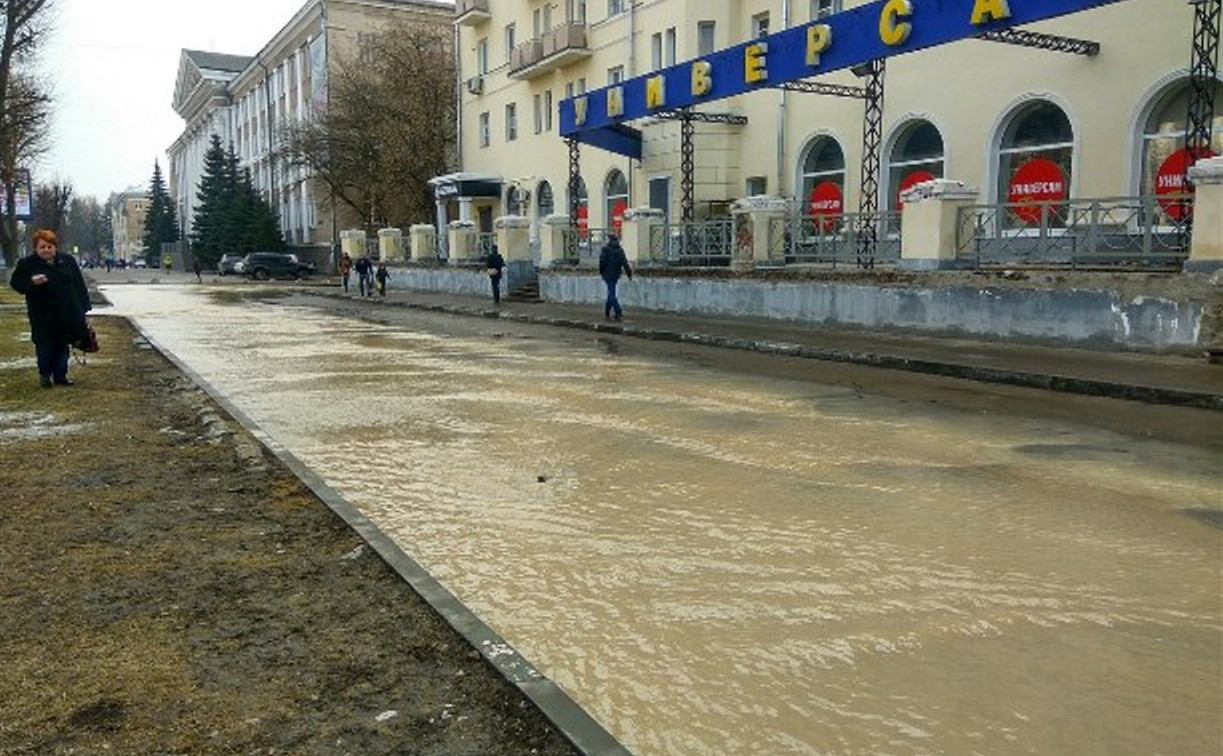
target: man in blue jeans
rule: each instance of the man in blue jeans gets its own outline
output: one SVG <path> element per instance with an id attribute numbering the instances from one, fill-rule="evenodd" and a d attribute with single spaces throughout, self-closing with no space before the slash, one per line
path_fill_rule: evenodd
<path id="1" fill-rule="evenodd" d="M 617 298 L 616 289 L 622 271 L 630 281 L 632 277 L 632 271 L 624 251 L 615 234 L 609 234 L 607 244 L 602 248 L 599 261 L 599 273 L 607 288 L 607 297 L 605 305 L 605 319 L 611 319 L 613 311 L 615 321 L 622 321 L 622 308 Z"/>

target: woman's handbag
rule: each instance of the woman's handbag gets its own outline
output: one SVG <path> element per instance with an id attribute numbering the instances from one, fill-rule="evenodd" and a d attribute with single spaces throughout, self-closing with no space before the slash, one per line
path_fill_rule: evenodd
<path id="1" fill-rule="evenodd" d="M 99 351 L 99 345 L 95 329 L 86 322 L 82 335 L 74 345 L 79 350 L 86 353 L 95 353 Z"/>

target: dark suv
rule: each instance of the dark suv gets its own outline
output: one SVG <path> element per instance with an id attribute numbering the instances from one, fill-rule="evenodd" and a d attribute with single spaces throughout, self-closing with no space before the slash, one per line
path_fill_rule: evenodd
<path id="1" fill-rule="evenodd" d="M 270 278 L 298 278 L 311 272 L 310 266 L 301 264 L 295 255 L 282 253 L 250 253 L 245 258 L 237 271 L 258 280 L 266 280 Z"/>

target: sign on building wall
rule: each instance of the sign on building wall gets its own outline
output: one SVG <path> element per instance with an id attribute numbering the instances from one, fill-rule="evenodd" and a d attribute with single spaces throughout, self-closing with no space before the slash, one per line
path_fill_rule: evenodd
<path id="1" fill-rule="evenodd" d="M 892 56 L 977 36 L 981 34 L 1112 4 L 1122 0 L 878 0 L 804 25 L 788 28 L 708 55 L 565 100 L 560 103 L 560 134 L 614 152 L 637 158 L 641 156 L 640 134 L 623 126 L 626 122 L 815 76 Z"/>
<path id="2" fill-rule="evenodd" d="M 309 49 L 311 72 L 311 90 L 310 94 L 312 108 L 315 114 L 320 114 L 326 111 L 328 99 L 328 88 L 326 65 L 327 60 L 326 47 L 326 35 L 320 35 L 311 41 Z"/>
<path id="3" fill-rule="evenodd" d="M 32 192 L 31 177 L 28 169 L 17 168 L 14 184 L 15 204 L 14 217 L 18 220 L 28 220 L 32 218 Z M 3 214 L 8 205 L 7 187 L 0 185 L 0 216 Z"/>

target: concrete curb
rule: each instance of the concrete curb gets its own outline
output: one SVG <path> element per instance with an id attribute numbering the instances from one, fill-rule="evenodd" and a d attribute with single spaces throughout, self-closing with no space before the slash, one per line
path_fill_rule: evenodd
<path id="1" fill-rule="evenodd" d="M 652 340 L 691 344 L 858 365 L 1068 393 L 1157 404 L 1223 411 L 1223 395 L 1030 372 L 909 358 L 902 356 L 803 346 L 795 343 L 736 338 L 703 333 L 662 330 L 563 318 L 543 317 L 455 305 L 442 305 L 406 302 L 388 302 L 383 299 L 383 304 L 446 314 L 488 318 L 598 332 Z M 342 299 L 324 291 L 302 292 L 314 296 Z"/>
<path id="2" fill-rule="evenodd" d="M 143 339 L 201 389 L 294 474 L 329 508 L 340 517 L 403 579 L 508 681 L 526 696 L 580 753 L 592 756 L 631 756 L 631 752 L 621 744 L 557 685 L 545 677 L 529 662 L 369 520 L 291 453 L 273 439 L 191 368 L 166 349 L 140 326 L 129 320 Z"/>

